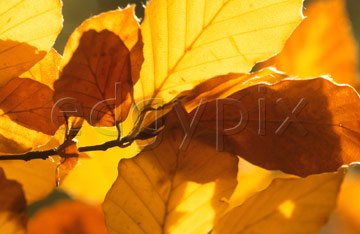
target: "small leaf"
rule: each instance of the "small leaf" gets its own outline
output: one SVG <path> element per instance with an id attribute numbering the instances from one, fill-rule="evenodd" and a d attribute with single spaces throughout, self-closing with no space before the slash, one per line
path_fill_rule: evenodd
<path id="1" fill-rule="evenodd" d="M 104 217 L 102 212 L 100 206 L 91 205 L 87 204 L 77 201 L 61 201 L 52 206 L 49 206 L 43 209 L 36 213 L 34 217 L 30 219 L 28 226 L 28 234 L 43 234 L 47 233 L 58 234 L 72 233 L 81 234 L 105 234 L 107 233 L 104 221 Z"/>
<path id="2" fill-rule="evenodd" d="M 0 121 L 1 125 L 0 130 L 0 152 L 7 153 L 18 153 L 28 151 L 37 146 L 45 144 L 56 131 L 63 122 L 62 114 L 59 111 L 54 105 L 52 99 L 53 91 L 47 86 L 34 80 L 22 78 L 14 78 L 5 86 L 0 88 Z"/>
<path id="3" fill-rule="evenodd" d="M 322 75 L 329 75 L 338 83 L 345 83 L 355 86 L 359 85 L 357 61 L 357 44 L 353 36 L 350 23 L 347 14 L 344 0 L 330 0 L 326 1 L 315 1 L 310 5 L 305 12 L 306 17 L 295 30 L 286 43 L 284 48 L 280 54 L 261 64 L 262 67 L 273 66 L 289 75 L 295 75 L 304 78 L 314 77 Z"/>
<path id="4" fill-rule="evenodd" d="M 211 229 L 213 223 L 227 207 L 225 200 L 229 198 L 236 187 L 237 159 L 234 155 L 224 152 L 216 152 L 214 147 L 206 144 L 211 138 L 208 131 L 197 130 L 190 143 L 188 148 L 179 148 L 183 139 L 184 133 L 174 111 L 167 116 L 165 129 L 157 147 L 151 149 L 153 145 L 148 145 L 139 155 L 130 159 L 122 159 L 119 164 L 118 177 L 106 197 L 103 206 L 109 233 L 174 233 L 208 233 Z"/>
<path id="5" fill-rule="evenodd" d="M 52 46 L 57 36 L 62 28 L 62 18 L 61 9 L 62 5 L 60 0 L 39 0 L 35 1 L 31 0 L 8 0 L 0 2 L 0 78 L 0 86 L 4 85 L 11 79 L 18 76 L 26 71 L 45 56 Z"/>
<path id="6" fill-rule="evenodd" d="M 214 137 L 212 144 L 217 146 L 219 150 L 231 148 L 231 151 L 254 164 L 270 170 L 281 170 L 287 173 L 303 176 L 318 173 L 335 171 L 344 164 L 360 161 L 360 149 L 358 143 L 360 139 L 360 99 L 353 87 L 337 85 L 327 79 L 319 78 L 305 80 L 285 80 L 273 85 L 259 84 L 237 92 L 227 97 L 207 104 L 200 121 L 201 125 L 217 130 L 217 141 Z"/>
<path id="7" fill-rule="evenodd" d="M 139 27 L 133 16 L 133 7 L 123 10 L 111 11 L 92 18 L 86 21 L 78 28 L 75 31 L 70 38 L 65 49 L 64 56 L 61 65 L 62 72 L 60 78 L 55 84 L 55 90 L 54 101 L 59 102 L 65 99 L 69 99 L 68 103 L 64 103 L 59 107 L 69 115 L 84 117 L 92 126 L 114 126 L 116 122 L 121 122 L 126 118 L 131 104 L 132 84 L 131 72 L 136 73 L 135 69 L 140 69 L 139 64 L 132 65 L 131 55 L 130 52 L 135 46 L 139 52 L 138 35 Z M 138 57 L 138 52 L 134 52 L 134 56 Z M 78 112 L 74 113 L 74 105 Z"/>
<path id="8" fill-rule="evenodd" d="M 182 1 L 152 0 L 145 9 L 145 19 L 141 26 L 142 35 L 144 43 L 144 63 L 141 70 L 139 81 L 135 84 L 134 93 L 136 104 L 140 107 L 156 104 L 152 98 L 160 98 L 165 103 L 169 102 L 182 91 L 191 89 L 199 83 L 215 76 L 227 74 L 231 72 L 242 73 L 248 73 L 256 62 L 263 60 L 280 51 L 284 43 L 294 28 L 302 20 L 301 9 L 303 0 L 269 0 L 265 1 L 259 0 L 245 2 L 240 0 L 214 1 L 204 0 Z"/>
<path id="9" fill-rule="evenodd" d="M 0 221 L 1 224 L 0 229 L 0 233 L 7 233 L 26 234 L 27 217 L 26 208 L 26 203 L 24 195 L 21 184 L 13 180 L 8 180 L 2 168 L 0 168 Z"/>
<path id="10" fill-rule="evenodd" d="M 340 171 L 335 173 L 328 173 L 317 175 L 313 175 L 306 178 L 301 178 L 275 179 L 269 187 L 245 201 L 243 205 L 236 207 L 219 220 L 211 234 L 254 233 L 274 233 L 278 234 L 283 233 L 318 233 L 326 222 L 331 213 L 335 208 L 336 204 L 336 200 L 345 174 L 342 168 Z"/>

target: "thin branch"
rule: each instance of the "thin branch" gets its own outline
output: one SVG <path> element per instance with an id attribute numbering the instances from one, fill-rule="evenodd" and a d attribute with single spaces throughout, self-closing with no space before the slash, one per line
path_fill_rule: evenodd
<path id="1" fill-rule="evenodd" d="M 45 151 L 37 151 L 29 152 L 24 154 L 12 155 L 8 155 L 0 156 L 0 161 L 3 160 L 22 160 L 27 161 L 35 159 L 41 159 L 45 160 L 46 159 L 50 156 L 59 155 L 56 150 L 56 149 L 57 148 Z M 109 141 L 102 144 L 96 145 L 91 146 L 79 147 L 79 152 L 98 151 L 105 151 L 110 148 L 117 147 L 123 148 L 128 146 L 136 139 L 132 140 L 127 139 L 129 138 L 123 137 L 120 141 L 116 140 Z M 76 156 L 67 156 L 70 157 L 78 157 Z"/>

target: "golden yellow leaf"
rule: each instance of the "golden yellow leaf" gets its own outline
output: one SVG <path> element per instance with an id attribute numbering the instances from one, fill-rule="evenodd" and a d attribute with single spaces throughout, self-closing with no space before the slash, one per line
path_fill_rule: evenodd
<path id="1" fill-rule="evenodd" d="M 256 62 L 266 59 L 281 50 L 286 40 L 294 28 L 302 19 L 301 9 L 303 0 L 254 0 L 250 1 L 232 0 L 220 1 L 198 0 L 189 1 L 177 0 L 172 1 L 162 0 L 153 0 L 147 6 L 145 12 L 146 16 L 141 28 L 144 45 L 144 60 L 139 79 L 134 88 L 134 95 L 136 103 L 141 108 L 156 102 L 151 98 L 159 98 L 165 103 L 169 102 L 182 91 L 191 89 L 196 85 L 207 79 L 232 72 L 244 73 L 249 72 Z"/>
<path id="2" fill-rule="evenodd" d="M 269 66 L 273 66 L 289 75 L 295 75 L 303 78 L 314 77 L 322 75 L 330 75 L 338 83 L 346 83 L 355 86 L 359 84 L 357 61 L 357 45 L 353 36 L 350 23 L 347 14 L 344 0 L 329 0 L 327 1 L 315 1 L 309 6 L 305 12 L 306 17 L 295 30 L 286 43 L 284 48 L 280 54 L 261 64 L 262 67 Z"/>
<path id="3" fill-rule="evenodd" d="M 29 204 L 44 198 L 55 188 L 56 182 L 55 180 L 56 164 L 49 159 L 45 160 L 37 159 L 26 162 L 25 161 L 11 160 L 1 161 L 0 165 L 4 170 L 8 178 L 17 181 L 22 184 L 25 195 L 26 201 Z"/>
<path id="4" fill-rule="evenodd" d="M 54 107 L 54 104 L 52 100 L 53 91 L 47 86 L 34 80 L 22 78 L 14 78 L 5 86 L 0 88 L 0 146 L 0 153 L 19 153 L 28 151 L 35 147 L 46 143 L 64 121 L 58 108 Z"/>
<path id="5" fill-rule="evenodd" d="M 281 170 L 287 173 L 303 176 L 318 173 L 335 171 L 342 165 L 360 161 L 360 148 L 358 143 L 360 139 L 360 100 L 359 96 L 352 87 L 345 85 L 338 85 L 325 78 L 304 79 L 294 79 L 284 80 L 272 85 L 260 84 L 241 90 L 223 99 L 211 102 L 206 105 L 200 121 L 202 125 L 217 131 L 217 139 L 213 139 L 213 145 L 217 146 L 219 150 L 229 148 L 238 155 L 254 164 L 270 170 Z"/>
<path id="6" fill-rule="evenodd" d="M 52 89 L 53 89 L 53 85 L 55 81 L 59 78 L 59 67 L 61 59 L 61 55 L 60 55 L 53 49 L 51 49 L 47 55 L 39 62 L 34 65 L 31 69 L 20 75 L 20 78 L 29 78 L 35 80 L 48 86 Z"/>
<path id="7" fill-rule="evenodd" d="M 30 219 L 28 226 L 28 234 L 105 234 L 107 233 L 104 220 L 104 216 L 100 206 L 92 205 L 76 201 L 61 201 L 52 206 L 47 207 L 36 213 L 34 217 Z"/>
<path id="8" fill-rule="evenodd" d="M 13 180 L 8 180 L 5 175 L 4 171 L 0 168 L 0 221 L 0 232 L 5 234 L 9 233 L 20 234 L 25 234 L 26 232 L 27 215 L 26 210 L 26 203 L 24 195 L 21 184 Z"/>
<path id="9" fill-rule="evenodd" d="M 18 76 L 26 71 L 45 56 L 52 46 L 57 36 L 62 28 L 62 18 L 61 9 L 62 5 L 60 0 L 7 0 L 0 2 L 0 78 L 0 86 L 5 85 L 10 79 Z"/>
<path id="10" fill-rule="evenodd" d="M 345 173 L 346 169 L 341 168 L 338 172 L 313 175 L 306 178 L 275 179 L 267 189 L 258 193 L 254 196 L 248 199 L 244 204 L 233 209 L 221 218 L 214 228 L 211 234 L 255 233 L 302 233 L 307 234 L 314 233 L 318 233 L 327 220 L 336 205 L 336 201 Z"/>
<path id="11" fill-rule="evenodd" d="M 104 201 L 106 194 L 116 179 L 117 175 L 117 166 L 120 159 L 135 156 L 138 152 L 137 146 L 134 143 L 131 147 L 123 148 L 112 148 L 105 151 L 97 151 L 87 152 L 91 159 L 79 159 L 79 165 L 71 170 L 71 171 L 63 181 L 60 187 L 72 195 L 84 201 L 100 203 Z M 78 140 L 79 147 L 100 144 L 117 138 L 117 132 L 115 128 L 102 128 L 92 127 L 85 122 L 76 139 Z"/>
<path id="12" fill-rule="evenodd" d="M 55 84 L 55 89 L 54 100 L 57 102 L 63 100 L 69 99 L 68 103 L 64 103 L 59 107 L 70 115 L 84 117 L 92 126 L 114 126 L 116 122 L 121 122 L 126 118 L 131 104 L 132 86 L 132 79 L 131 74 L 135 68 L 140 69 L 138 64 L 132 65 L 130 50 L 136 46 L 138 52 L 138 35 L 139 27 L 133 15 L 133 6 L 127 9 L 107 12 L 86 21 L 78 28 L 73 33 L 66 46 L 63 59 L 61 63 L 61 75 L 59 80 Z M 78 106 L 81 109 L 74 113 L 74 106 Z M 134 53 L 137 59 L 138 53 Z"/>
<path id="13" fill-rule="evenodd" d="M 214 221 L 224 212 L 227 207 L 226 199 L 230 197 L 236 186 L 237 160 L 236 156 L 225 152 L 217 152 L 212 145 L 208 145 L 209 137 L 209 132 L 203 129 L 197 129 L 187 148 L 181 147 L 184 133 L 174 111 L 167 116 L 165 129 L 158 145 L 152 149 L 153 145 L 149 145 L 136 157 L 129 159 L 122 159 L 119 164 L 118 177 L 106 197 L 103 206 L 109 233 L 150 233 L 154 234 L 161 233 L 188 233 L 207 234 L 211 229 Z"/>

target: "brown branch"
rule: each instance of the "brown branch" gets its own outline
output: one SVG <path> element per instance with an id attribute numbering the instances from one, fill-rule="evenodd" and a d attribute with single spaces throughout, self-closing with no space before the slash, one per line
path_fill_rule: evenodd
<path id="1" fill-rule="evenodd" d="M 57 148 L 45 151 L 35 151 L 22 154 L 14 155 L 8 155 L 0 156 L 0 161 L 3 160 L 22 160 L 27 161 L 35 159 L 41 159 L 45 160 L 46 159 L 50 156 L 59 155 L 57 152 Z M 110 148 L 117 147 L 123 148 L 128 146 L 136 139 L 131 139 L 131 140 L 125 137 L 120 140 L 114 140 L 106 142 L 102 144 L 96 145 L 91 146 L 79 147 L 79 152 L 98 151 L 105 151 Z M 76 156 L 68 156 L 71 157 L 78 157 Z"/>

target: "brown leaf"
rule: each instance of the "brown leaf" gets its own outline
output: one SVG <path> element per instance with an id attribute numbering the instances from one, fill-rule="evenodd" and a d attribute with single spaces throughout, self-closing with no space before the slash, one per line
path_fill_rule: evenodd
<path id="1" fill-rule="evenodd" d="M 184 136 L 183 131 L 174 111 L 167 116 L 165 129 L 157 147 L 149 145 L 138 155 L 134 158 L 121 160 L 118 169 L 118 177 L 107 195 L 103 205 L 109 233 L 182 233 L 207 233 L 211 230 L 213 222 L 226 210 L 227 204 L 224 200 L 229 199 L 236 186 L 237 158 L 233 155 L 226 152 L 216 152 L 213 146 L 207 144 L 211 138 L 208 131 L 198 130 L 195 134 L 187 148 L 180 147 Z"/>
<path id="2" fill-rule="evenodd" d="M 65 111 L 67 115 L 84 117 L 92 126 L 112 126 L 117 122 L 121 122 L 126 118 L 131 104 L 132 86 L 132 73 L 137 77 L 140 69 L 140 64 L 131 64 L 141 62 L 139 55 L 142 48 L 139 36 L 139 27 L 133 15 L 133 7 L 122 10 L 110 11 L 85 21 L 71 36 L 66 46 L 63 59 L 61 63 L 61 75 L 59 80 L 55 84 L 55 91 L 54 100 L 58 103 L 60 108 Z M 130 53 L 131 49 L 136 52 Z"/>
<path id="3" fill-rule="evenodd" d="M 40 145 L 45 144 L 56 131 L 63 122 L 62 116 L 58 109 L 54 107 L 52 99 L 53 91 L 47 86 L 31 79 L 14 78 L 5 86 L 0 88 L 0 108 L 1 112 L 0 119 L 1 126 L 0 131 L 0 137 L 4 139 L 0 145 L 0 152 L 11 153 L 23 152 Z"/>
<path id="4" fill-rule="evenodd" d="M 216 145 L 219 150 L 225 149 L 230 150 L 252 163 L 268 169 L 275 170 L 279 169 L 285 172 L 302 176 L 317 173 L 335 171 L 342 165 L 356 161 L 360 161 L 360 149 L 358 143 L 360 139 L 360 103 L 359 96 L 352 87 L 337 85 L 326 79 L 320 78 L 305 80 L 286 80 L 274 85 L 259 84 L 242 90 L 227 97 L 207 104 L 204 113 L 201 118 L 201 124 L 212 129 L 217 129 L 217 140 L 213 139 L 212 145 Z"/>
<path id="5" fill-rule="evenodd" d="M 13 180 L 8 180 L 2 168 L 0 168 L 0 221 L 1 224 L 0 229 L 0 233 L 10 233 L 25 234 L 26 232 L 27 217 L 26 208 L 26 203 L 24 195 L 21 184 Z"/>
<path id="6" fill-rule="evenodd" d="M 326 173 L 318 175 L 313 175 L 306 178 L 275 179 L 268 188 L 258 193 L 244 202 L 241 206 L 236 207 L 219 220 L 211 234 L 227 234 L 240 233 L 244 234 L 251 233 L 284 234 L 289 233 L 318 233 L 336 206 L 336 202 L 345 173 L 341 168 L 337 173 Z"/>

